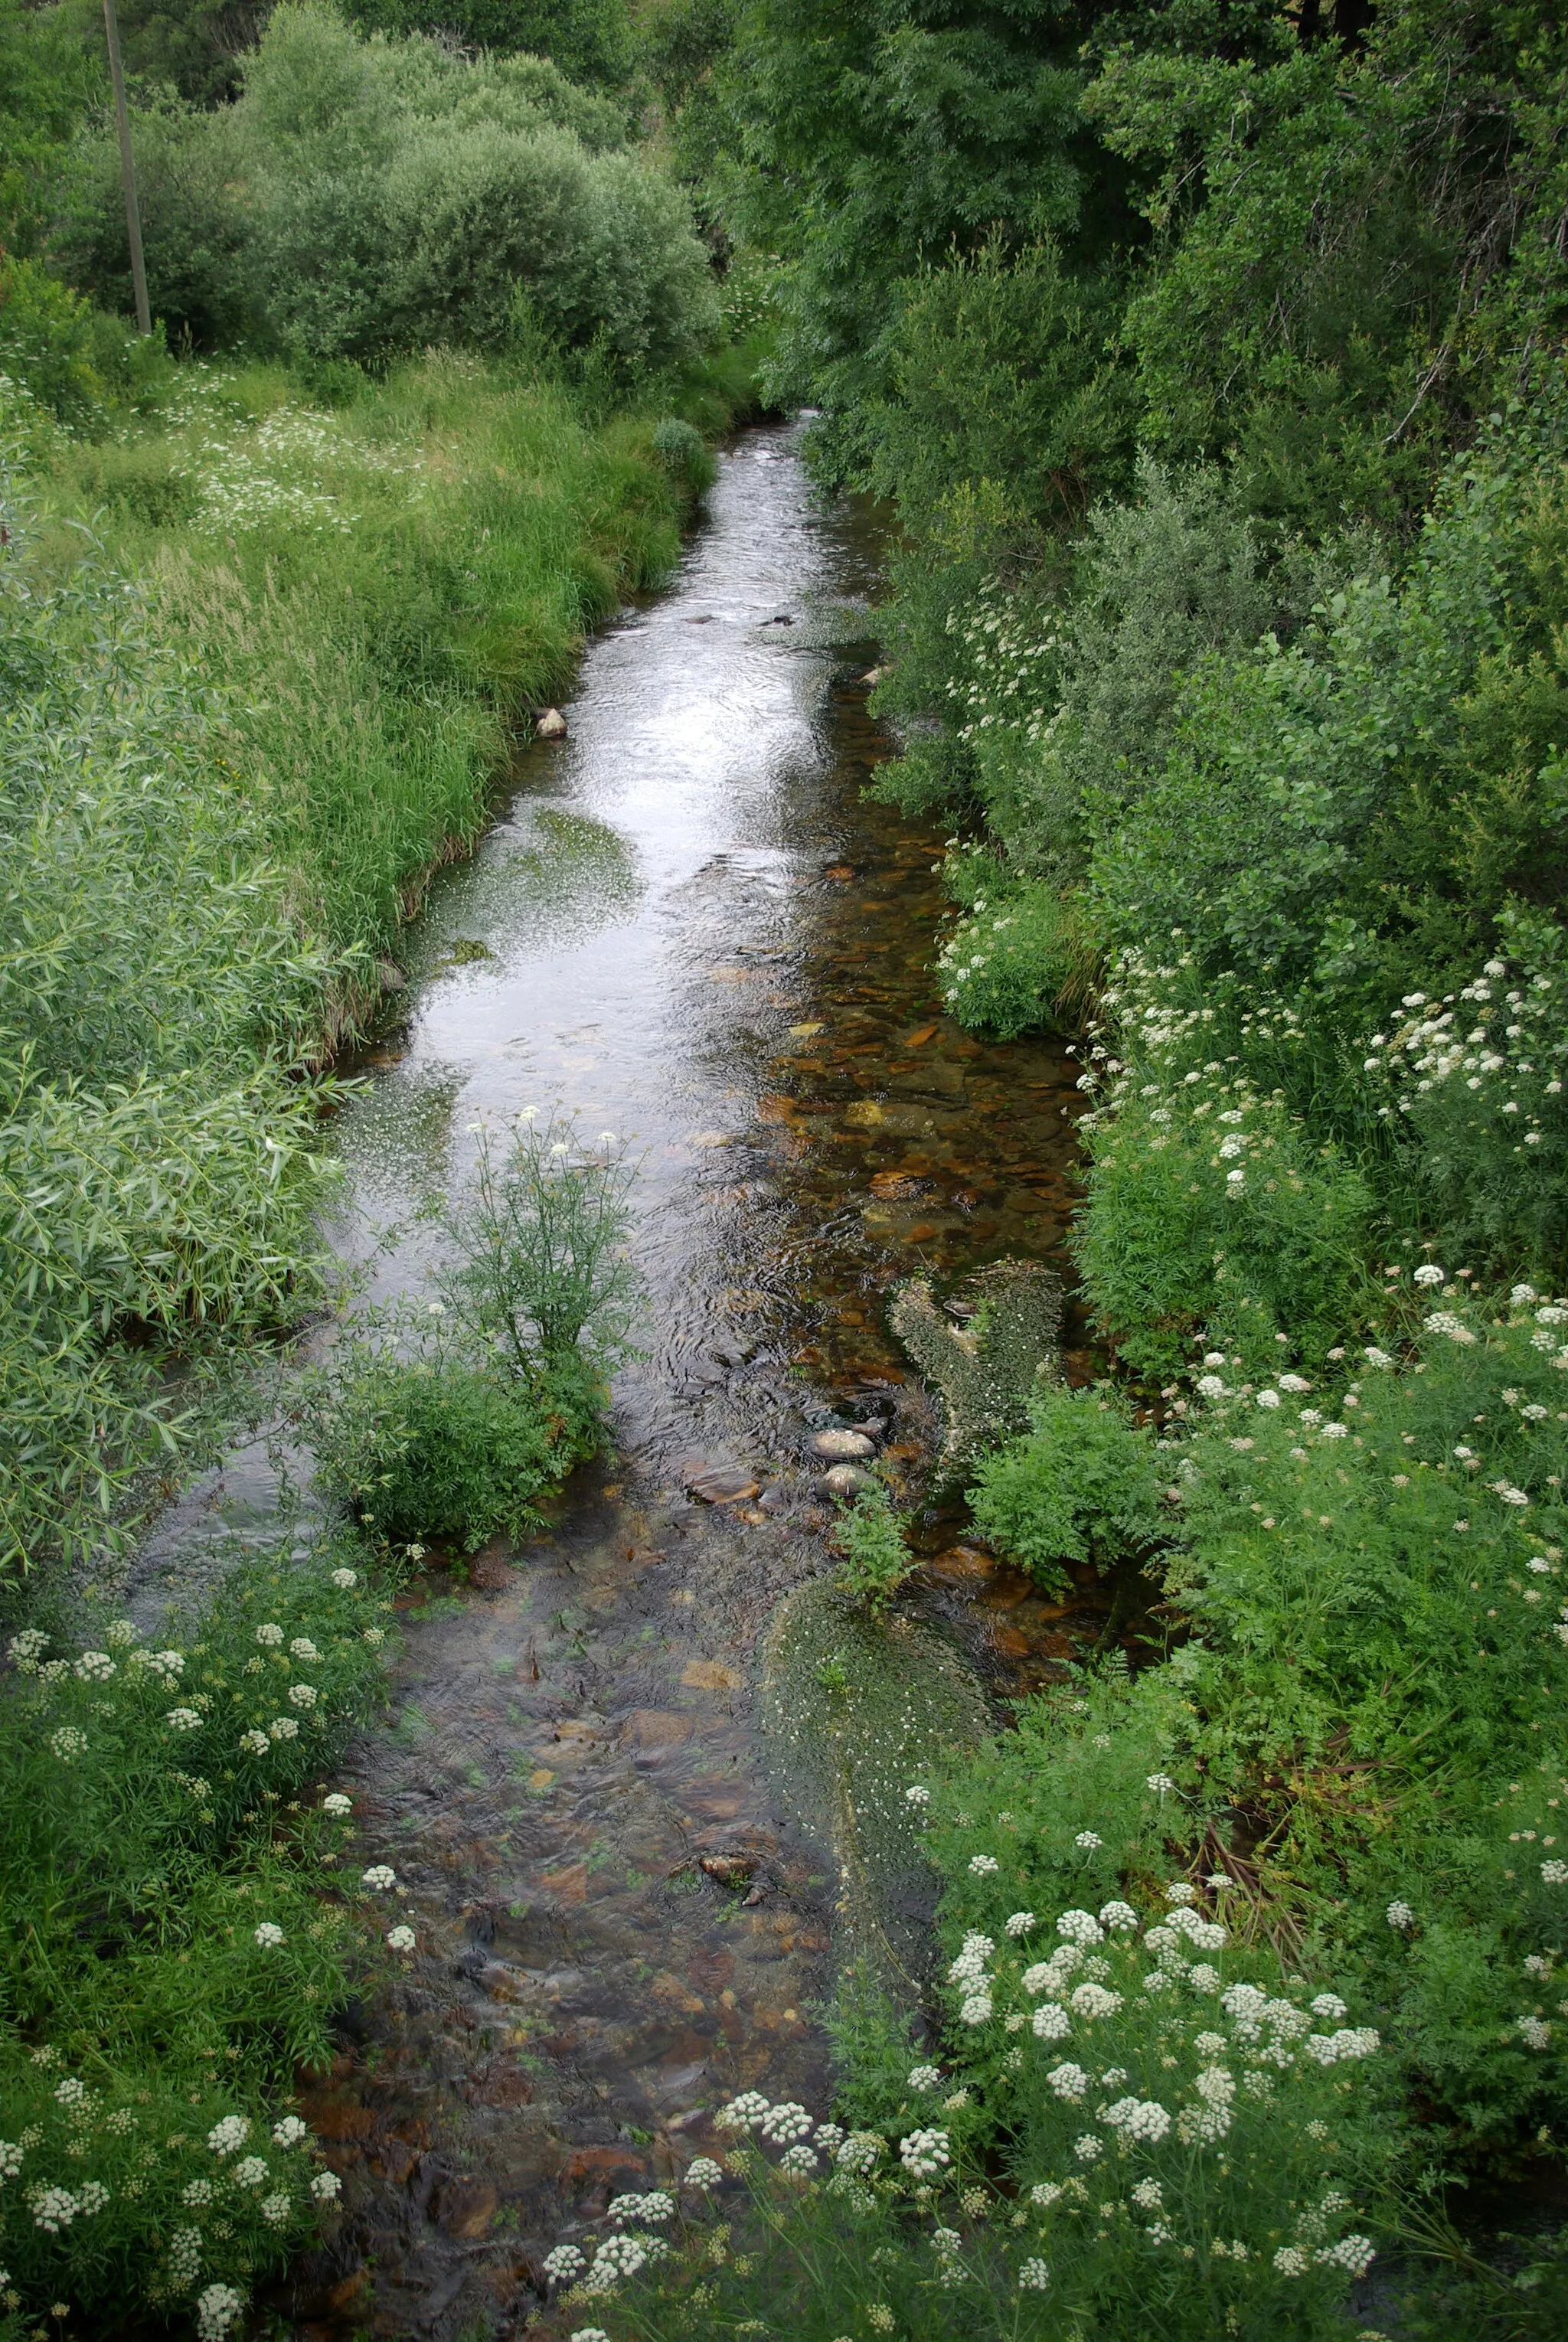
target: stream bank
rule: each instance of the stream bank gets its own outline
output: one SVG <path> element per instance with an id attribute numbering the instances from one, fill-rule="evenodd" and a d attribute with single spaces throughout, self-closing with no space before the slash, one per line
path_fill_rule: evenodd
<path id="1" fill-rule="evenodd" d="M 285 2307 L 308 2335 L 519 2333 L 538 2312 L 541 2256 L 622 2190 L 668 2174 L 709 2143 L 713 2110 L 741 2087 L 822 2107 L 831 2088 L 820 2019 L 854 1894 L 820 1815 L 778 1754 L 789 1689 L 769 1680 L 770 1733 L 754 1694 L 762 1640 L 781 1602 L 824 1571 L 824 1508 L 805 1451 L 830 1409 L 878 1421 L 887 1458 L 914 1492 L 933 1444 L 930 1406 L 883 1319 L 888 1288 L 916 1272 L 939 1285 L 1000 1256 L 1058 1259 L 1072 1197 L 1076 1066 L 1057 1044 L 984 1046 L 944 1018 L 930 974 L 942 844 L 860 794 L 890 743 L 865 714 L 864 614 L 878 554 L 873 516 L 816 499 L 787 429 L 750 432 L 724 460 L 710 514 L 671 591 L 590 646 L 564 741 L 520 755 L 513 796 L 471 862 L 442 875 L 409 941 L 408 1022 L 376 1050 L 340 1132 L 355 1207 L 338 1234 L 381 1297 L 416 1287 L 431 1263 L 420 1228 L 378 1249 L 375 1233 L 464 1176 L 477 1126 L 557 1101 L 627 1138 L 642 1159 L 633 1247 L 647 1289 L 646 1355 L 617 1384 L 613 1450 L 574 1479 L 544 1535 L 410 1587 L 388 1720 L 361 1739 L 346 1770 L 365 1857 L 394 1865 L 421 1948 L 375 2006 L 347 2012 L 341 2057 L 302 2107 L 345 2181 L 337 2239 L 297 2274 Z M 1069 1652 L 1075 1620 L 935 1518 L 894 1628 L 999 1701 L 1035 1688 Z"/>

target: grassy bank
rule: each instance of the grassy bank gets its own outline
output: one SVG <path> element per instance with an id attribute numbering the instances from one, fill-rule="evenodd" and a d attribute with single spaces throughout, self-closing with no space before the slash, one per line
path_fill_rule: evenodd
<path id="1" fill-rule="evenodd" d="M 107 1556 L 197 1426 L 188 1400 L 236 1343 L 292 1321 L 321 1290 L 313 1216 L 330 1172 L 315 1144 L 323 1054 L 381 995 L 379 966 L 434 866 L 477 834 L 514 726 L 565 685 L 587 628 L 667 572 L 706 465 L 700 437 L 742 403 L 744 369 L 716 367 L 617 411 L 550 373 L 446 352 L 369 380 L 345 369 L 328 405 L 279 367 L 192 365 L 170 374 L 151 410 L 70 435 L 15 389 L 5 601 L 9 673 L 7 898 L 12 946 L 2 974 L 7 1096 L 0 1166 L 13 1306 L 0 1346 L 6 1424 L 5 1553 L 12 1575 L 55 1556 Z M 167 1396 L 170 1356 L 198 1371 L 179 1406 Z"/>

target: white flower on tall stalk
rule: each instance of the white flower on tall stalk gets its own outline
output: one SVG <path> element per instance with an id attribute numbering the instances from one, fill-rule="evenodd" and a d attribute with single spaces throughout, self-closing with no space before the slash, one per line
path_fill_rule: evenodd
<path id="1" fill-rule="evenodd" d="M 254 1941 L 263 1949 L 275 1948 L 285 1942 L 285 1931 L 274 1922 L 262 1922 L 254 1931 Z"/>
<path id="2" fill-rule="evenodd" d="M 330 1582 L 335 1588 L 346 1591 L 354 1587 L 357 1583 L 357 1573 L 351 1568 L 345 1566 L 334 1569 L 330 1575 Z"/>
<path id="3" fill-rule="evenodd" d="M 1446 1272 L 1435 1264 L 1426 1263 L 1417 1267 L 1413 1273 L 1413 1282 L 1419 1286 L 1432 1287 L 1439 1286 L 1446 1282 Z"/>
<path id="4" fill-rule="evenodd" d="M 346 1817 L 352 1811 L 352 1799 L 342 1792 L 333 1792 L 323 1798 L 323 1811 L 335 1818 Z"/>
<path id="5" fill-rule="evenodd" d="M 285 1639 L 283 1627 L 275 1623 L 269 1622 L 257 1626 L 255 1638 L 258 1644 L 265 1647 L 280 1646 Z"/>
<path id="6" fill-rule="evenodd" d="M 299 2117 L 291 2115 L 281 2118 L 274 2127 L 272 2135 L 275 2144 L 286 2149 L 303 2145 L 309 2137 L 307 2126 Z"/>
<path id="7" fill-rule="evenodd" d="M 1010 1937 L 1017 1938 L 1028 1934 L 1037 1923 L 1034 1912 L 1020 1911 L 1011 1914 L 1006 1922 L 1004 1932 Z"/>
<path id="8" fill-rule="evenodd" d="M 316 2174 L 311 2181 L 310 2192 L 318 2202 L 328 2203 L 335 2200 L 341 2193 L 341 2181 L 337 2175 L 330 2171 L 323 2171 Z"/>
<path id="9" fill-rule="evenodd" d="M 396 1883 L 396 1873 L 391 1866 L 379 1864 L 365 1868 L 362 1873 L 363 1883 L 375 1891 L 385 1892 L 394 1887 Z"/>
<path id="10" fill-rule="evenodd" d="M 972 1875 L 978 1877 L 991 1876 L 997 1873 L 999 1867 L 996 1858 L 987 1854 L 980 1853 L 972 1857 L 968 1867 Z"/>
<path id="11" fill-rule="evenodd" d="M 178 1706 L 165 1713 L 165 1721 L 171 1729 L 183 1734 L 200 1729 L 203 1719 L 198 1710 L 188 1706 Z"/>
<path id="12" fill-rule="evenodd" d="M 296 1738 L 299 1731 L 297 1718 L 279 1716 L 273 1718 L 268 1727 L 270 1737 L 275 1742 Z"/>
<path id="13" fill-rule="evenodd" d="M 940 2081 L 940 2070 L 935 2065 L 923 2064 L 912 2069 L 907 2078 L 907 2087 L 920 2093 L 937 2087 Z"/>
<path id="14" fill-rule="evenodd" d="M 416 1940 L 414 1930 L 410 1926 L 399 1924 L 388 1931 L 385 1940 L 390 1949 L 397 1953 L 407 1955 L 415 1949 Z"/>
<path id="15" fill-rule="evenodd" d="M 211 2151 L 222 2158 L 235 2153 L 249 2136 L 250 2123 L 245 2117 L 235 2114 L 224 2117 L 208 2133 L 206 2143 Z"/>
<path id="16" fill-rule="evenodd" d="M 914 2130 L 899 2142 L 899 2155 L 904 2167 L 913 2177 L 922 2179 L 934 2178 L 951 2161 L 949 2133 L 943 2129 L 926 2127 Z"/>

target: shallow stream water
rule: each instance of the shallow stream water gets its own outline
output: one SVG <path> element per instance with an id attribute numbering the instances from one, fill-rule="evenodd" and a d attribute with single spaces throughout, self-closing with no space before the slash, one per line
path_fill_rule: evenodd
<path id="1" fill-rule="evenodd" d="M 283 2306 L 305 2335 L 512 2335 L 541 2319 L 541 2256 L 601 2214 L 609 2195 L 666 2176 L 709 2144 L 714 2107 L 741 2087 L 824 2107 L 829 2084 L 819 2022 L 848 1900 L 848 1866 L 778 1754 L 791 1719 L 789 1686 L 773 1687 L 771 1736 L 756 1693 L 761 1652 L 780 1601 L 831 1566 L 807 1445 L 827 1413 L 882 1409 L 891 1463 L 917 1494 L 934 1432 L 930 1406 L 883 1319 L 888 1287 L 922 1270 L 939 1285 L 999 1256 L 1060 1257 L 1074 1168 L 1074 1064 L 1057 1045 L 983 1046 L 944 1018 L 928 971 L 940 908 L 939 840 L 861 796 L 889 741 L 865 712 L 866 618 L 878 548 L 872 516 L 815 497 L 784 428 L 751 432 L 723 460 L 708 515 L 670 590 L 588 647 L 565 742 L 524 749 L 506 800 L 474 859 L 444 874 L 408 944 L 407 1021 L 371 1055 L 340 1133 L 355 1208 L 342 1242 L 372 1259 L 372 1236 L 467 1175 L 475 1125 L 558 1104 L 624 1137 L 640 1158 L 634 1250 L 647 1289 L 644 1358 L 619 1381 L 611 1452 L 574 1478 L 545 1535 L 410 1588 L 389 1716 L 360 1740 L 346 1768 L 364 1859 L 393 1863 L 421 1948 L 395 1985 L 346 2019 L 342 2057 L 304 2105 L 345 2183 L 338 2239 L 297 2273 Z M 991 1562 L 939 1514 L 921 1532 L 924 1561 L 886 1632 L 918 1708 L 941 1652 L 984 1704 L 1034 1689 L 1061 1664 L 1079 1620 Z M 417 1286 L 431 1238 L 415 1231 L 373 1255 L 377 1290 Z"/>

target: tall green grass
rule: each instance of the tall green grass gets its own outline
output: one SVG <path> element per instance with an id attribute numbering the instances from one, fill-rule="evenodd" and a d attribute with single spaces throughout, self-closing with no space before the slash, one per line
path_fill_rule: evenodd
<path id="1" fill-rule="evenodd" d="M 380 961 L 438 863 L 477 835 L 516 724 L 564 686 L 588 628 L 669 571 L 702 469 L 669 460 L 682 421 L 722 422 L 739 401 L 733 361 L 637 393 L 537 365 L 441 352 L 374 379 L 342 366 L 309 385 L 282 367 L 234 364 L 175 367 L 152 414 L 96 413 L 91 438 L 62 427 L 12 384 L 2 394 L 12 454 L 0 580 L 0 1573 L 66 1558 L 96 1572 L 192 1441 L 196 1419 L 172 1398 L 171 1364 L 215 1366 L 321 1296 L 316 1214 L 328 1168 L 315 1143 L 323 1062 L 380 998 Z"/>

